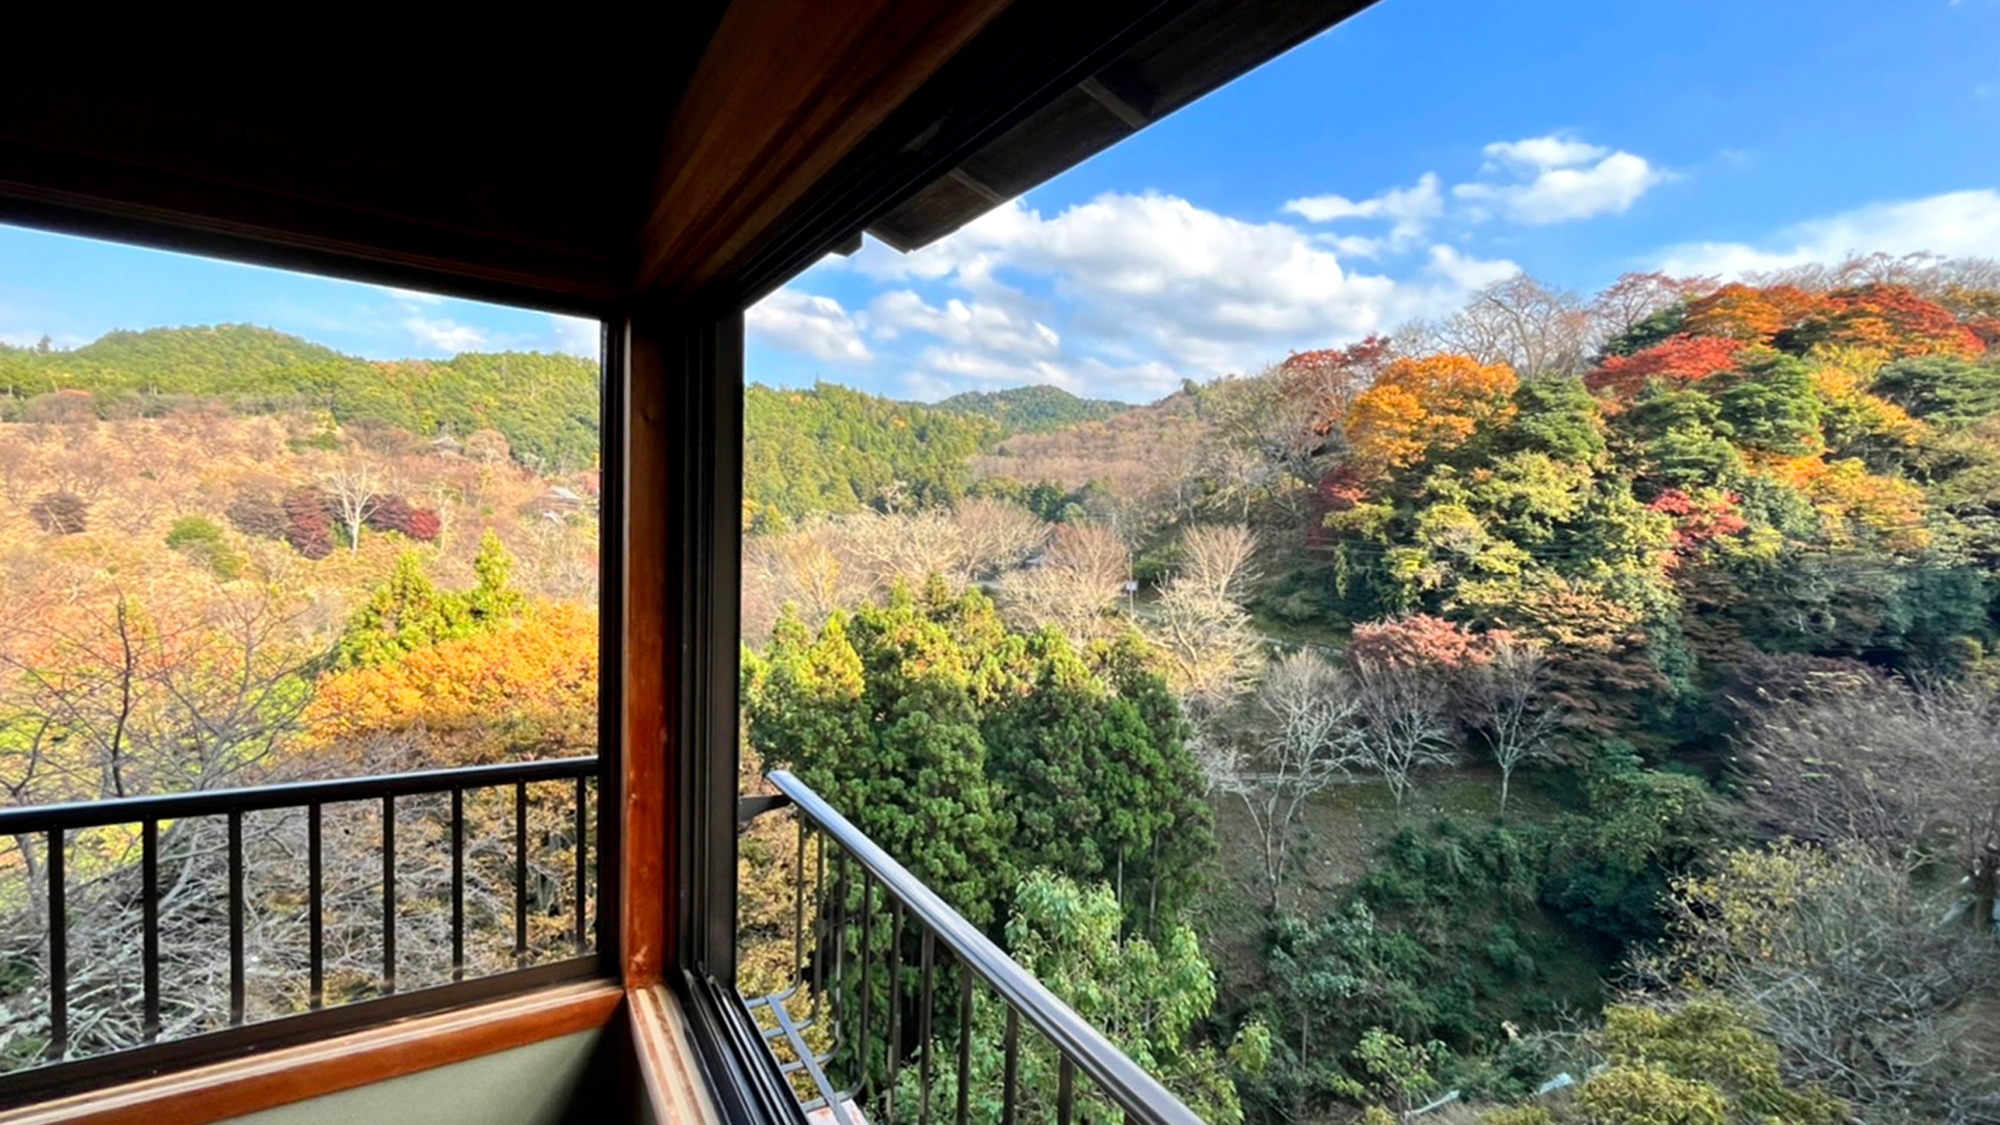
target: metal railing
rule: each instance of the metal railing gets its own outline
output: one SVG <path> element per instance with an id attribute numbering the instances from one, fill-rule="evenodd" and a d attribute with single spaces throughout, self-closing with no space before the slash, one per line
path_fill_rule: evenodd
<path id="1" fill-rule="evenodd" d="M 0 981 L 11 1033 L 32 1023 L 42 1049 L 32 1054 L 10 1033 L 11 1056 L 1 1060 L 0 1103 L 49 1085 L 48 1077 L 135 1069 L 199 1056 L 204 1045 L 269 1045 L 274 1025 L 303 1034 L 431 1009 L 500 991 L 501 977 L 526 985 L 594 970 L 592 789 L 599 774 L 597 757 L 552 760 L 0 810 L 0 836 L 16 846 L 0 856 L 0 912 L 15 968 L 32 959 L 32 983 Z M 397 941 L 418 920 L 427 926 L 421 941 Z M 340 951 L 329 949 L 330 920 L 339 927 Z M 328 898 L 331 880 L 342 886 L 338 911 Z M 79 1043 L 79 1014 L 93 1030 Z M 169 1030 L 162 1015 L 172 1006 L 178 1018 Z M 261 990 L 251 1011 L 253 970 Z M 136 944 L 136 966 L 122 954 Z"/>
<path id="2" fill-rule="evenodd" d="M 1095 1088 L 1097 1103 L 1137 1125 L 1201 1125 L 1202 1119 L 804 783 L 786 771 L 768 775 L 777 795 L 743 799 L 738 817 L 743 824 L 786 806 L 795 810 L 797 840 L 791 932 L 793 980 L 774 994 L 745 997 L 745 1003 L 808 1114 L 840 1125 L 933 1120 L 933 1091 L 947 1085 L 955 1125 L 971 1125 L 976 1097 L 981 1119 L 1011 1125 L 1026 1115 L 1070 1125 L 1079 1113 L 1080 1078 Z M 1054 1105 L 1030 1105 L 1049 1091 L 1025 1087 L 1024 1060 L 1031 1052 L 1054 1053 Z M 979 988 L 989 1000 L 983 1019 L 975 998 Z M 1023 1023 L 1039 1040 L 1023 1041 Z"/>

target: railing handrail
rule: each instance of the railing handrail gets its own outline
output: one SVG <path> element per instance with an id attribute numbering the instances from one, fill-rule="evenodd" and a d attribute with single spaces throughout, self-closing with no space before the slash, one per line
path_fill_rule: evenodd
<path id="1" fill-rule="evenodd" d="M 1206 1125 L 1201 1118 L 967 920 L 816 793 L 788 771 L 774 769 L 767 778 L 796 807 L 888 889 L 964 963 L 1081 1070 L 1133 1120 L 1146 1125 Z"/>
<path id="2" fill-rule="evenodd" d="M 270 810 L 502 786 L 525 782 L 572 779 L 596 773 L 601 759 L 594 755 L 423 771 L 201 791 L 0 809 L 0 836 L 133 824 L 150 821 Z"/>

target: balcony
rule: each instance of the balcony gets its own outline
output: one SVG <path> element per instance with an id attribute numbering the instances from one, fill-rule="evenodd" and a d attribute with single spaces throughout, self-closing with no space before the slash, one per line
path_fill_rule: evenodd
<path id="1" fill-rule="evenodd" d="M 384 1030 L 406 1047 L 511 1027 L 526 1041 L 506 1052 L 414 1071 L 362 1070 L 371 1080 L 308 1102 L 327 1112 L 416 1121 L 469 1084 L 509 1092 L 482 1117 L 604 1114 L 659 1118 L 707 1104 L 679 996 L 626 997 L 629 1014 L 679 1030 L 626 1058 L 610 1019 L 621 998 L 597 953 L 596 758 L 571 759 L 0 811 L 0 834 L 18 841 L 23 862 L 9 888 L 39 935 L 31 983 L 7 996 L 8 1071 L 0 1076 L 0 1103 L 30 1107 L 0 1120 L 62 1120 L 71 1110 L 103 1113 L 106 1095 L 61 1096 L 122 1081 L 111 1102 L 189 1081 L 153 1077 L 197 1061 L 240 1084 L 295 1056 L 324 1058 L 330 1048 L 379 1051 Z M 811 789 L 782 770 L 769 777 L 776 795 L 743 799 L 739 823 L 789 816 L 796 832 L 787 987 L 750 997 L 711 984 L 700 991 L 717 1026 L 705 1053 L 740 1076 L 748 1119 L 863 1125 L 875 1121 L 1071 1121 L 1116 1115 L 1149 1125 L 1197 1125 L 1199 1118 Z"/>

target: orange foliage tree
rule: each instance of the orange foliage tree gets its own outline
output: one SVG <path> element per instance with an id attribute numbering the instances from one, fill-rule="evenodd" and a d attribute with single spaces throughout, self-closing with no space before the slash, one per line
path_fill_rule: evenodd
<path id="1" fill-rule="evenodd" d="M 1821 309 L 1825 299 L 1793 285 L 1775 285 L 1761 288 L 1734 282 L 1690 302 L 1684 326 L 1689 333 L 1698 336 L 1719 336 L 1752 343 L 1769 343 L 1780 333 L 1798 326 Z"/>
<path id="2" fill-rule="evenodd" d="M 1357 397 L 1348 413 L 1344 429 L 1355 461 L 1378 471 L 1410 466 L 1429 454 L 1461 444 L 1481 426 L 1502 422 L 1511 414 L 1511 397 L 1519 384 L 1513 369 L 1504 363 L 1482 364 L 1465 355 L 1445 355 L 1400 359 L 1389 365 L 1370 389 Z"/>

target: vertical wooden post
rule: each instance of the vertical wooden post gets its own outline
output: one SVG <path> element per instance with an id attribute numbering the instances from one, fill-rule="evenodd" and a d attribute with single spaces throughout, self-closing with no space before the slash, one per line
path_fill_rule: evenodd
<path id="1" fill-rule="evenodd" d="M 742 317 L 737 311 L 702 312 L 677 304 L 641 302 L 630 308 L 616 334 L 623 421 L 621 635 L 619 818 L 621 832 L 619 966 L 628 988 L 652 985 L 672 969 L 691 970 L 729 985 L 734 979 L 736 740 L 741 504 Z"/>

